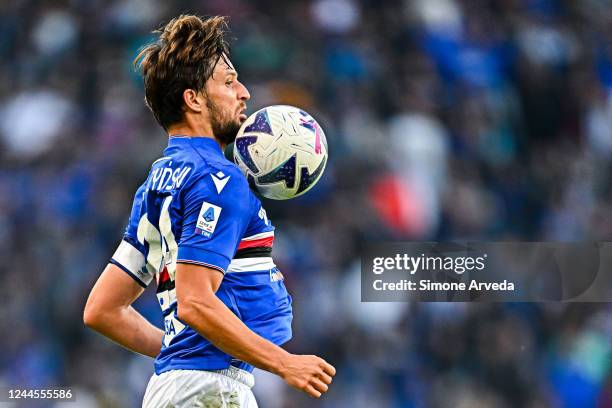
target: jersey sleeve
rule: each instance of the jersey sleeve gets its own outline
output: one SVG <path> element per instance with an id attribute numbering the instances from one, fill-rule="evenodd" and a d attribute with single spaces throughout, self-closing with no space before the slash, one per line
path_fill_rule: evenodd
<path id="1" fill-rule="evenodd" d="M 143 207 L 145 184 L 143 184 L 137 191 L 135 195 L 129 220 L 125 230 L 123 238 L 120 244 L 111 258 L 110 263 L 114 264 L 125 272 L 139 284 L 146 288 L 153 279 L 155 275 L 154 271 L 148 270 L 146 262 L 146 247 L 138 241 L 137 234 L 139 224 L 145 210 Z"/>
<path id="2" fill-rule="evenodd" d="M 195 179 L 186 190 L 183 197 L 183 229 L 178 248 L 177 262 L 197 264 L 213 268 L 225 273 L 246 228 L 249 212 L 249 192 L 247 183 L 239 174 L 227 175 L 222 172 L 206 174 Z"/>
<path id="3" fill-rule="evenodd" d="M 249 225 L 245 234 L 247 237 L 258 234 L 275 231 L 275 228 L 271 222 L 268 218 L 266 211 L 262 205 L 260 200 L 253 194 L 251 194 L 252 207 L 254 210 L 250 219 Z"/>

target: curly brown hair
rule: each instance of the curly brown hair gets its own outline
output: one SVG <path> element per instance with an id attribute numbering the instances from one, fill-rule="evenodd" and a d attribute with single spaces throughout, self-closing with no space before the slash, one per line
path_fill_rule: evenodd
<path id="1" fill-rule="evenodd" d="M 161 29 L 153 32 L 160 35 L 157 41 L 144 47 L 134 61 L 134 65 L 143 75 L 145 94 L 145 101 L 160 125 L 167 130 L 170 125 L 180 122 L 183 118 L 183 93 L 185 89 L 204 90 L 205 83 L 210 77 L 218 60 L 225 54 L 229 57 L 229 46 L 226 37 L 229 30 L 225 17 L 216 16 L 205 18 L 193 15 L 181 15 L 171 20 Z"/>

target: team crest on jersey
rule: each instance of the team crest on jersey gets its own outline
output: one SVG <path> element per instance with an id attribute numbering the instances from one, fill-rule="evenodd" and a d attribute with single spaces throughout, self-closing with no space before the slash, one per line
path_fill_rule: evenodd
<path id="1" fill-rule="evenodd" d="M 215 230 L 222 208 L 213 204 L 207 202 L 203 202 L 199 215 L 198 220 L 196 226 L 196 233 L 200 234 L 208 238 L 211 237 Z"/>

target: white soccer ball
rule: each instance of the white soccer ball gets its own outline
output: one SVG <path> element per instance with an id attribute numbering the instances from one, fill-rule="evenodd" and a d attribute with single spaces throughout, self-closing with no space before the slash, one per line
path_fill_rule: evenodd
<path id="1" fill-rule="evenodd" d="M 323 131 L 315 119 L 306 112 L 296 107 L 284 105 L 274 105 L 255 112 L 243 123 L 236 137 L 233 153 L 234 161 L 246 176 L 252 188 L 266 198 L 281 200 L 290 199 L 305 193 L 315 185 L 322 176 L 327 162 L 328 154 L 327 142 Z"/>

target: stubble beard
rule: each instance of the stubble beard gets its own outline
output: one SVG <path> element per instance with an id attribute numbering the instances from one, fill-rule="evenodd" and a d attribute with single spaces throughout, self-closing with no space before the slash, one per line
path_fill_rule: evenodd
<path id="1" fill-rule="evenodd" d="M 220 142 L 225 145 L 233 143 L 241 126 L 238 120 L 225 119 L 222 112 L 214 102 L 207 98 L 206 103 L 211 119 L 211 125 L 214 137 Z"/>

